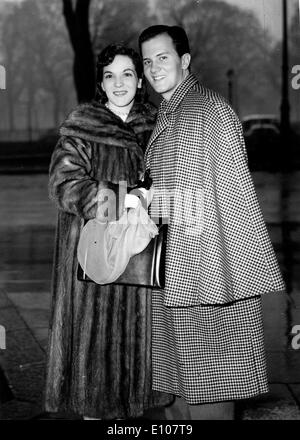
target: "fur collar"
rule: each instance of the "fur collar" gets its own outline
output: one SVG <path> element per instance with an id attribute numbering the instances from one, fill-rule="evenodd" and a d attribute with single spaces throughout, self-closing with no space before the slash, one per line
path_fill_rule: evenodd
<path id="1" fill-rule="evenodd" d="M 79 105 L 71 112 L 62 125 L 59 132 L 63 136 L 74 136 L 88 141 L 92 141 L 125 148 L 136 148 L 137 141 L 136 137 L 139 133 L 148 129 L 151 130 L 155 121 L 156 113 L 156 109 L 149 104 L 141 104 L 135 103 L 132 108 L 125 123 L 124 121 L 103 105 L 93 101 L 93 102 Z"/>

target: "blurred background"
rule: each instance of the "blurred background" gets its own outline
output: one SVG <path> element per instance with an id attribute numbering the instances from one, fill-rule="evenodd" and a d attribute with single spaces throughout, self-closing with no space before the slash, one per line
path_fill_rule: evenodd
<path id="1" fill-rule="evenodd" d="M 48 170 L 52 151 L 58 138 L 59 125 L 76 104 L 93 99 L 95 91 L 95 60 L 98 53 L 110 42 L 122 41 L 136 48 L 138 35 L 147 26 L 160 23 L 181 25 L 187 30 L 192 52 L 192 69 L 204 85 L 222 94 L 231 104 L 242 120 L 250 168 L 264 216 L 287 286 L 287 295 L 267 295 L 264 299 L 264 318 L 271 393 L 270 397 L 243 406 L 242 418 L 300 418 L 300 347 L 292 343 L 300 321 L 300 86 L 300 17 L 298 0 L 19 0 L 0 0 L 0 63 L 5 69 L 7 76 L 0 79 L 0 323 L 6 329 L 6 350 L 0 348 L 0 404 L 0 418 L 28 418 L 42 412 L 43 378 L 51 298 L 50 290 L 56 210 L 47 198 Z M 150 99 L 158 105 L 158 96 L 149 89 Z"/>
<path id="2" fill-rule="evenodd" d="M 0 93 L 0 142 L 35 141 L 43 137 L 43 153 L 57 131 L 58 126 L 77 101 L 87 101 L 94 96 L 95 57 L 106 45 L 114 41 L 122 41 L 136 48 L 138 35 L 142 29 L 154 23 L 178 24 L 186 28 L 190 40 L 194 72 L 206 86 L 212 88 L 228 98 L 241 118 L 251 115 L 272 115 L 274 123 L 280 117 L 282 46 L 282 0 L 229 0 L 225 1 L 211 0 L 81 0 L 0 0 L 0 63 L 6 68 L 6 89 Z M 290 83 L 293 76 L 291 68 L 299 63 L 299 13 L 297 0 L 288 0 L 289 78 Z M 300 92 L 290 87 L 290 118 L 299 132 L 300 110 Z M 5 145 L 1 145 L 0 155 L 4 153 Z M 251 124 L 260 124 L 258 119 Z M 271 126 L 273 121 L 265 122 Z"/>
<path id="3" fill-rule="evenodd" d="M 52 0 L 0 0 L 0 63 L 6 68 L 6 89 L 0 92 L 0 146 L 1 168 L 16 167 L 17 155 L 31 151 L 31 159 L 27 166 L 34 169 L 34 161 L 39 160 L 47 169 L 49 155 L 55 142 L 58 128 L 66 115 L 77 103 L 93 99 L 95 88 L 95 57 L 106 45 L 114 41 L 122 41 L 136 48 L 138 35 L 142 29 L 154 23 L 165 23 L 181 25 L 186 29 L 191 43 L 193 71 L 205 85 L 219 92 L 229 100 L 240 117 L 244 121 L 246 138 L 252 135 L 249 144 L 251 165 L 261 166 L 252 153 L 259 141 L 256 135 L 260 135 L 268 153 L 270 141 L 278 149 L 278 128 L 282 93 L 282 0 L 225 0 Z M 288 80 L 290 85 L 293 77 L 292 67 L 299 64 L 299 12 L 297 0 L 288 0 L 287 20 L 289 61 Z M 290 118 L 294 131 L 300 133 L 300 92 L 289 86 Z M 10 164 L 4 160 L 7 154 L 15 157 L 15 164 Z M 155 93 L 150 92 L 151 99 L 157 104 Z"/>

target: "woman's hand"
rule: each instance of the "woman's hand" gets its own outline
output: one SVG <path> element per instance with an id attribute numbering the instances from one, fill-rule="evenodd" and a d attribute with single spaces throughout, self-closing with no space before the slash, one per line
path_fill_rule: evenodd
<path id="1" fill-rule="evenodd" d="M 125 195 L 124 208 L 136 208 L 141 204 L 141 200 L 140 199 L 137 195 L 130 193 Z"/>
<path id="2" fill-rule="evenodd" d="M 148 208 L 152 201 L 154 194 L 154 189 L 152 185 L 151 188 L 148 190 L 144 188 L 140 187 L 141 188 L 135 188 L 126 196 L 135 197 L 141 203 L 142 203 L 143 208 L 147 211 Z M 137 207 L 137 201 L 136 203 L 133 198 L 131 204 L 132 202 L 135 206 L 128 206 L 131 207 Z"/>

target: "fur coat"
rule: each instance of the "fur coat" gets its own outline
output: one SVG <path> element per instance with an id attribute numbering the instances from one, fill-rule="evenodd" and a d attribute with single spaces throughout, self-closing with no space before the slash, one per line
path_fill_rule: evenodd
<path id="1" fill-rule="evenodd" d="M 58 219 L 56 235 L 52 287 L 53 294 L 49 341 L 45 398 L 45 409 L 52 412 L 63 411 L 104 419 L 138 417 L 148 408 L 169 403 L 171 395 L 151 391 L 151 289 L 109 285 L 103 286 L 77 280 L 77 246 L 81 230 L 85 221 L 96 216 L 98 191 L 104 186 L 118 190 L 118 183 L 126 180 L 128 187 L 133 187 L 144 170 L 143 154 L 155 121 L 155 110 L 147 104 L 134 104 L 125 123 L 104 106 L 96 103 L 79 105 L 65 121 L 60 130 L 61 137 L 53 153 L 49 173 L 49 195 L 58 207 Z"/>

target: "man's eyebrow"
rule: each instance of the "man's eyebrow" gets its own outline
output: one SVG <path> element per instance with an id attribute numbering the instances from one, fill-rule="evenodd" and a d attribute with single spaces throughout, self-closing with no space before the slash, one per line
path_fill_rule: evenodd
<path id="1" fill-rule="evenodd" d="M 163 51 L 165 52 L 161 52 L 157 54 L 155 54 L 155 57 L 161 56 L 165 54 L 170 54 L 170 52 L 168 51 Z M 149 59 L 149 57 L 145 57 L 142 59 L 146 60 L 144 59 Z"/>
<path id="2" fill-rule="evenodd" d="M 157 54 L 156 56 L 160 56 L 166 54 L 170 54 L 170 52 L 168 51 L 164 51 L 162 52 Z"/>

